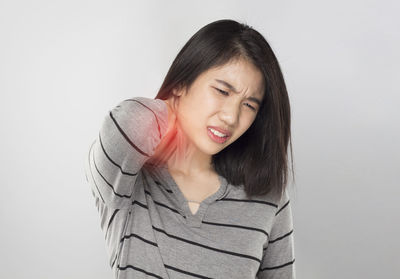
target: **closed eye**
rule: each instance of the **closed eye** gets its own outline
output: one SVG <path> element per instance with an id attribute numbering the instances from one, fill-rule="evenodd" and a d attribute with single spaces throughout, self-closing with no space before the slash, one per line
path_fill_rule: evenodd
<path id="1" fill-rule="evenodd" d="M 215 89 L 221 93 L 221 94 L 225 95 L 229 95 L 229 93 L 225 91 L 221 90 L 217 88 Z"/>
<path id="2" fill-rule="evenodd" d="M 229 93 L 225 91 L 218 88 L 214 88 L 221 94 L 227 96 L 229 96 Z M 256 111 L 256 108 L 247 103 L 246 103 L 248 107 L 254 111 Z"/>

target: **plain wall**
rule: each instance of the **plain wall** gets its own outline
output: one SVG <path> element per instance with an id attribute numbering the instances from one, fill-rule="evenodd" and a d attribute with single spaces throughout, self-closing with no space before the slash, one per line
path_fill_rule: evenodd
<path id="1" fill-rule="evenodd" d="M 296 179 L 291 198 L 293 209 L 297 278 L 398 278 L 400 241 L 399 132 L 399 101 L 400 23 L 398 15 L 400 3 L 393 1 L 145 1 L 0 1 L 0 69 L 1 123 L 0 156 L 2 184 L 0 199 L 0 242 L 1 278 L 28 278 L 53 279 L 90 278 L 105 279 L 112 278 L 96 208 L 84 174 L 84 162 L 90 144 L 96 137 L 104 116 L 121 100 L 135 96 L 154 97 L 175 56 L 188 39 L 203 26 L 217 19 L 230 18 L 249 24 L 263 34 L 275 52 L 283 71 L 291 102 L 293 151 Z"/>

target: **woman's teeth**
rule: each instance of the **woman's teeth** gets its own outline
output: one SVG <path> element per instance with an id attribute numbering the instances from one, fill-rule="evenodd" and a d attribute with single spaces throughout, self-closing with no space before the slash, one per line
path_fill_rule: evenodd
<path id="1" fill-rule="evenodd" d="M 214 134 L 220 137 L 228 137 L 224 134 L 220 133 L 220 132 L 215 130 L 211 128 L 209 128 L 213 134 Z"/>

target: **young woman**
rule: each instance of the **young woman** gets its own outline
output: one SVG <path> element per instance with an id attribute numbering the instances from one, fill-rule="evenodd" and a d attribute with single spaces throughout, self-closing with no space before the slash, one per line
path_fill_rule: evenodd
<path id="1" fill-rule="evenodd" d="M 111 266 L 117 278 L 295 278 L 293 219 L 287 186 L 288 164 L 288 146 L 290 138 L 290 105 L 282 73 L 275 55 L 262 35 L 247 25 L 231 20 L 219 20 L 204 26 L 186 43 L 175 59 L 155 99 L 136 97 L 120 102 L 105 118 L 98 136 L 91 146 L 85 165 L 86 174 L 101 218 L 101 227 L 104 232 Z"/>

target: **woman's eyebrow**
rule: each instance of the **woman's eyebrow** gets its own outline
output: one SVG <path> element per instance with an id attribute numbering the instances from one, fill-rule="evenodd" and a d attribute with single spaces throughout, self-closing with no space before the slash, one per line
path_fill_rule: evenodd
<path id="1" fill-rule="evenodd" d="M 237 89 L 234 86 L 227 82 L 223 80 L 217 79 L 214 80 L 224 85 L 234 92 L 237 93 L 239 93 Z M 259 98 L 252 97 L 248 97 L 247 99 L 252 101 L 256 103 L 260 106 L 261 104 L 261 100 L 257 99 Z"/>

